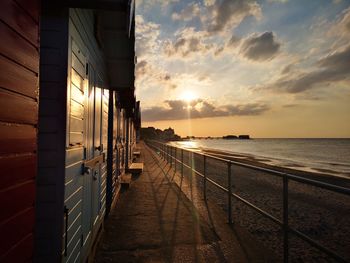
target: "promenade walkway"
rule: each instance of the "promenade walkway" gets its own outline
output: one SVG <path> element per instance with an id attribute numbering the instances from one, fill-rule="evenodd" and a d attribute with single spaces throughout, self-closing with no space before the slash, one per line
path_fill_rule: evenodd
<path id="1" fill-rule="evenodd" d="M 139 177 L 134 178 L 130 188 L 122 193 L 116 205 L 106 222 L 104 232 L 96 252 L 95 262 L 237 262 L 267 262 L 268 260 L 240 230 L 227 224 L 225 214 L 219 209 L 195 194 L 191 188 L 188 179 L 177 174 L 152 150 L 141 142 L 141 159 L 144 163 L 144 171 Z"/>

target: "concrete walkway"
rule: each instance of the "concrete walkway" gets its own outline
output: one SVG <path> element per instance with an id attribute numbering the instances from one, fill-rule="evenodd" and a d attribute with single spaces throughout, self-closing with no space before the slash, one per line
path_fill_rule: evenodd
<path id="1" fill-rule="evenodd" d="M 260 254 L 249 239 L 241 237 L 246 235 L 225 222 L 225 215 L 217 208 L 199 197 L 195 200 L 189 200 L 188 196 L 193 196 L 185 179 L 175 174 L 173 170 L 153 151 L 141 143 L 141 159 L 145 164 L 144 171 L 138 178 L 134 178 L 130 188 L 121 194 L 120 198 L 105 224 L 105 230 L 96 253 L 95 262 L 237 262 L 267 262 L 266 257 Z"/>

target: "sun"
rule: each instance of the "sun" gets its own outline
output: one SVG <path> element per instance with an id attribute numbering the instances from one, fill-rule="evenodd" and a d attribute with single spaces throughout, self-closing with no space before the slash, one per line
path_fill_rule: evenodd
<path id="1" fill-rule="evenodd" d="M 181 96 L 181 99 L 187 102 L 190 102 L 196 99 L 197 97 L 197 95 L 192 91 L 188 90 L 184 92 L 183 92 Z"/>

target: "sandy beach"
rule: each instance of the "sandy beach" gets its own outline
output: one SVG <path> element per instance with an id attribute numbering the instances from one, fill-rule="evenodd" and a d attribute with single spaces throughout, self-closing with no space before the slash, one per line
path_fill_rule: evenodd
<path id="1" fill-rule="evenodd" d="M 289 220 L 290 226 L 306 235 L 350 261 L 350 196 L 345 195 L 296 182 L 289 181 Z M 232 164 L 232 174 L 233 192 L 244 198 L 253 204 L 266 211 L 282 221 L 282 179 L 274 175 Z M 264 217 L 241 202 L 233 198 L 233 217 L 234 223 L 245 227 L 262 245 L 276 254 L 277 258 L 282 260 L 283 250 L 283 239 L 281 228 L 270 220 Z M 289 168 L 273 166 L 266 164 L 266 160 L 238 154 L 230 154 L 225 152 L 208 150 L 201 150 L 205 153 L 223 158 L 284 172 L 349 188 L 350 184 L 350 179 L 319 173 L 313 173 L 296 170 Z M 323 253 L 313 248 L 306 242 L 290 234 L 290 262 L 334 262 Z M 227 188 L 227 166 L 222 162 L 212 159 L 207 159 L 207 175 L 211 179 Z M 223 192 L 211 184 L 207 182 L 207 198 L 213 200 L 227 212 L 227 194 Z M 184 162 L 188 165 L 192 165 L 198 172 L 203 172 L 203 156 L 190 154 L 184 151 Z M 203 188 L 203 178 L 190 173 L 189 169 L 184 168 L 184 174 L 190 177 L 198 193 L 202 194 Z M 177 158 L 181 158 L 178 151 Z M 176 169 L 180 170 L 180 163 Z"/>

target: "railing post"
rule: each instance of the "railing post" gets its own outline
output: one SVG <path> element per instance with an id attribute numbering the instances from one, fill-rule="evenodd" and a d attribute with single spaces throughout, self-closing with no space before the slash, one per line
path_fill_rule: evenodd
<path id="1" fill-rule="evenodd" d="M 172 152 L 173 148 L 174 147 L 170 146 L 170 167 L 172 168 L 173 159 Z"/>
<path id="2" fill-rule="evenodd" d="M 207 183 L 206 168 L 206 155 L 203 155 L 204 158 L 203 163 L 203 173 L 204 177 L 203 186 L 204 198 L 206 201 L 206 191 Z"/>
<path id="3" fill-rule="evenodd" d="M 228 185 L 228 223 L 231 224 L 232 222 L 232 190 L 231 173 L 231 163 L 229 162 L 227 162 L 227 167 Z"/>
<path id="4" fill-rule="evenodd" d="M 181 149 L 181 176 L 183 177 L 184 164 L 183 161 L 184 163 L 183 158 L 183 149 Z"/>
<path id="5" fill-rule="evenodd" d="M 289 215 L 288 200 L 288 178 L 285 176 L 283 176 L 283 243 L 284 241 L 283 247 L 284 263 L 287 263 L 289 260 L 289 234 L 289 226 L 288 219 Z"/>
<path id="6" fill-rule="evenodd" d="M 178 148 L 174 147 L 174 169 L 176 174 L 176 168 L 177 160 L 176 162 L 177 149 Z"/>
<path id="7" fill-rule="evenodd" d="M 192 178 L 193 170 L 193 152 L 190 152 L 190 156 L 189 154 L 190 158 L 190 178 L 192 184 Z M 191 184 L 191 189 L 192 187 L 192 186 Z"/>
<path id="8" fill-rule="evenodd" d="M 166 162 L 169 163 L 169 145 L 166 145 Z"/>

